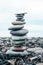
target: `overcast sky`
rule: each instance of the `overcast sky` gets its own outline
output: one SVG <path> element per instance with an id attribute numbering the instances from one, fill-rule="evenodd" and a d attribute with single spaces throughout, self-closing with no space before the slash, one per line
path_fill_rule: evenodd
<path id="1" fill-rule="evenodd" d="M 29 33 L 28 32 L 28 37 L 43 37 L 43 0 L 0 0 L 0 37 L 6 36 L 5 37 L 11 36 L 9 30 L 7 29 L 11 26 L 11 22 L 15 21 L 15 15 L 14 14 L 23 12 L 27 12 L 27 14 L 25 16 L 25 21 L 26 23 L 25 28 L 28 29 Z"/>

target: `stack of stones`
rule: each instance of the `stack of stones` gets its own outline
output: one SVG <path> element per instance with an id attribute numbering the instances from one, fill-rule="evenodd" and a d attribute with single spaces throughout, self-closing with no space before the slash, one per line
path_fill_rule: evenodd
<path id="1" fill-rule="evenodd" d="M 12 36 L 12 41 L 13 45 L 14 45 L 12 49 L 13 49 L 16 55 L 16 51 L 17 52 L 24 52 L 20 54 L 24 55 L 22 54 L 27 54 L 27 52 L 25 53 L 24 51 L 26 50 L 25 41 L 26 37 L 27 38 L 26 34 L 29 32 L 27 30 L 23 28 L 25 23 L 24 20 L 24 15 L 27 13 L 19 13 L 21 14 L 16 14 L 16 18 L 17 17 L 16 21 L 12 22 L 12 24 L 13 26 L 8 29 L 11 30 L 10 33 Z M 19 54 L 20 53 L 18 53 L 18 54 Z"/>

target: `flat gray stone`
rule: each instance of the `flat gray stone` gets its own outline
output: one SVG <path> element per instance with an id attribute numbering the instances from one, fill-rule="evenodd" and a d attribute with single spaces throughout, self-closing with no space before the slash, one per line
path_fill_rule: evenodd
<path id="1" fill-rule="evenodd" d="M 23 26 L 18 25 L 20 26 L 16 25 L 18 26 L 13 26 L 8 29 L 10 30 L 14 30 L 14 31 L 22 29 L 24 26 L 22 25 Z"/>
<path id="2" fill-rule="evenodd" d="M 15 44 L 24 44 L 26 42 L 24 41 L 16 41 L 12 40 L 12 43 Z"/>
<path id="3" fill-rule="evenodd" d="M 27 34 L 29 32 L 25 29 L 21 29 L 23 30 L 13 31 L 10 32 L 10 33 L 15 36 L 23 36 Z"/>
<path id="4" fill-rule="evenodd" d="M 25 36 L 12 36 L 12 40 L 23 40 L 27 38 L 26 34 Z"/>
<path id="5" fill-rule="evenodd" d="M 9 50 L 5 53 L 7 54 L 18 55 L 19 55 L 23 56 L 28 54 L 28 52 L 26 50 L 22 52 L 12 51 L 13 50 Z"/>

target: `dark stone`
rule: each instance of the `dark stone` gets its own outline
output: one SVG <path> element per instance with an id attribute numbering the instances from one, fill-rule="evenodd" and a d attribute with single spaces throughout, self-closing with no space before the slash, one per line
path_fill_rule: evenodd
<path id="1" fill-rule="evenodd" d="M 9 32 L 14 36 L 23 36 L 27 34 L 29 32 L 25 29 L 21 29 L 23 30 L 13 31 Z"/>
<path id="2" fill-rule="evenodd" d="M 16 27 L 12 27 L 8 29 L 11 30 L 16 31 L 21 29 L 25 26 L 18 26 Z"/>

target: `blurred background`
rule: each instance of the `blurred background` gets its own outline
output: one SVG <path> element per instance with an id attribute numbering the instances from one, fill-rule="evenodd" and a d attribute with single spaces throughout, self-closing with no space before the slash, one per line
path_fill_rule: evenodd
<path id="1" fill-rule="evenodd" d="M 15 19 L 15 14 L 18 13 L 24 12 L 22 13 L 27 12 L 26 16 L 25 17 L 25 19 L 26 23 L 25 28 L 28 29 L 29 33 L 28 32 L 28 37 L 43 37 L 43 0 L 0 0 L 0 37 L 11 37 L 10 33 L 9 33 L 8 29 L 11 25 L 11 22 L 15 21 L 16 17 Z"/>

